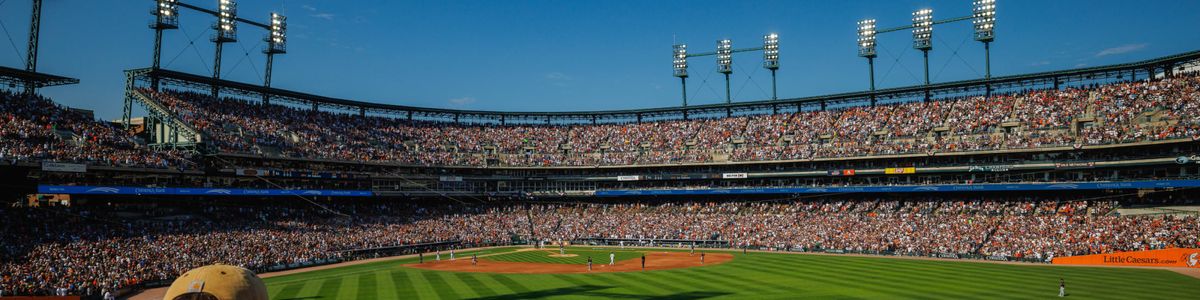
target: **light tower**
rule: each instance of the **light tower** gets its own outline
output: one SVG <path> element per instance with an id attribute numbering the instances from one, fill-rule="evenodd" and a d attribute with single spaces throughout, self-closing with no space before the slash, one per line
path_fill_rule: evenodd
<path id="1" fill-rule="evenodd" d="M 930 101 L 930 96 L 928 88 L 930 84 L 928 62 L 929 61 L 928 54 L 932 48 L 931 37 L 932 39 L 933 18 L 931 9 L 921 9 L 916 11 L 912 15 L 912 25 L 913 45 L 914 49 L 922 50 L 924 59 L 924 83 L 926 87 L 925 94 L 925 101 Z"/>
<path id="2" fill-rule="evenodd" d="M 153 58 L 152 65 L 152 70 L 158 70 L 160 66 L 162 38 L 163 32 L 165 30 L 178 28 L 178 8 L 176 0 L 157 0 L 157 7 L 150 13 L 155 16 L 155 20 L 149 27 L 155 30 L 155 37 Z M 153 90 L 158 91 L 159 81 L 156 75 L 151 79 L 151 86 Z"/>
<path id="3" fill-rule="evenodd" d="M 686 84 L 686 79 L 688 76 L 687 70 L 688 66 L 687 57 L 687 48 L 686 44 L 677 44 L 673 46 L 673 76 L 681 78 L 682 90 L 682 106 L 687 107 Z"/>
<path id="4" fill-rule="evenodd" d="M 771 71 L 772 79 L 772 100 L 778 100 L 777 96 L 776 79 L 776 72 L 779 68 L 779 55 L 778 34 L 772 33 L 764 36 L 763 54 L 764 58 L 763 67 Z"/>
<path id="5" fill-rule="evenodd" d="M 857 36 L 858 56 L 868 58 L 870 90 L 871 92 L 870 100 L 873 107 L 876 103 L 876 99 L 874 94 L 875 88 L 873 59 L 877 57 L 876 46 L 876 19 L 866 19 L 857 22 Z"/>
<path id="6" fill-rule="evenodd" d="M 232 0 L 219 0 L 218 20 L 214 27 L 216 32 L 213 36 L 212 40 L 215 44 L 215 54 L 213 72 L 213 79 L 220 79 L 223 44 L 229 42 L 237 42 L 236 31 L 237 24 L 236 15 L 236 3 Z M 214 98 L 218 98 L 219 88 L 214 82 L 211 93 Z"/>
<path id="7" fill-rule="evenodd" d="M 732 47 L 730 39 L 725 39 L 717 41 L 717 52 L 718 72 L 724 74 L 726 85 L 726 102 L 727 104 L 731 103 L 730 80 L 730 74 L 733 72 L 732 67 Z"/>
<path id="8" fill-rule="evenodd" d="M 266 56 L 266 65 L 264 83 L 264 87 L 270 88 L 271 84 L 273 64 L 273 56 L 276 54 L 282 54 L 286 53 L 286 29 L 287 31 L 286 17 L 280 14 L 272 12 L 270 16 L 270 31 L 268 35 L 264 40 L 267 44 L 267 48 L 262 51 Z M 269 105 L 270 101 L 270 95 L 264 92 L 263 97 L 263 105 Z"/>
<path id="9" fill-rule="evenodd" d="M 995 7 L 995 0 L 975 0 L 973 3 L 973 18 L 972 22 L 974 26 L 974 39 L 983 43 L 985 50 L 985 78 L 990 80 L 990 44 L 994 39 Z"/>

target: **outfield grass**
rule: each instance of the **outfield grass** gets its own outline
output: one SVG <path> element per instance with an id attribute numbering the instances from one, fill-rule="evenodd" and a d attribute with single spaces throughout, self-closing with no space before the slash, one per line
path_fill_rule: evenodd
<path id="1" fill-rule="evenodd" d="M 874 299 L 1031 299 L 1056 297 L 1059 277 L 1066 279 L 1068 299 L 1200 299 L 1200 280 L 1164 270 L 1041 266 L 865 257 L 752 253 L 745 255 L 736 252 L 734 260 L 724 264 L 697 268 L 623 273 L 567 274 L 499 274 L 427 271 L 399 266 L 416 259 L 373 263 L 274 277 L 265 279 L 271 299 L 459 299 L 545 298 L 564 299 L 589 298 L 652 298 L 675 299 L 717 298 L 732 299 L 795 298 Z M 502 253 L 514 251 L 509 248 L 485 250 L 489 253 Z M 474 252 L 463 251 L 459 257 L 467 257 Z"/>
<path id="2" fill-rule="evenodd" d="M 567 248 L 565 253 L 577 255 L 573 257 L 550 257 L 549 254 L 559 254 L 558 248 L 548 249 L 538 250 L 524 251 L 498 255 L 486 257 L 486 259 L 496 261 L 539 263 L 573 264 L 586 265 L 588 256 L 592 258 L 594 264 L 607 264 L 609 253 L 615 254 L 615 260 L 619 262 L 628 259 L 640 258 L 643 252 L 639 251 L 635 251 L 612 249 L 572 248 Z"/>

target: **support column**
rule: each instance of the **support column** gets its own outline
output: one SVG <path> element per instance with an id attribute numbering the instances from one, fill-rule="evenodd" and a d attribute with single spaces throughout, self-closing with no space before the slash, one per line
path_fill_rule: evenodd
<path id="1" fill-rule="evenodd" d="M 40 0 L 33 0 L 32 11 L 29 34 L 26 64 L 26 71 L 36 72 L 38 56 L 38 48 L 40 28 L 40 20 L 42 1 Z M 36 92 L 36 83 L 31 80 L 25 82 L 25 93 L 31 95 Z"/>

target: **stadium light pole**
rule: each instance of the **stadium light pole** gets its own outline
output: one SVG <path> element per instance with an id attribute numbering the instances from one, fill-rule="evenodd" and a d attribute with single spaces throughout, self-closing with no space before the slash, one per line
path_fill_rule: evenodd
<path id="1" fill-rule="evenodd" d="M 975 40 L 982 42 L 985 50 L 985 79 L 990 79 L 990 44 L 994 39 L 995 7 L 995 0 L 975 0 L 973 3 L 973 14 L 974 36 Z M 985 85 L 986 93 L 990 98 L 990 82 Z"/>
<path id="2" fill-rule="evenodd" d="M 725 39 L 717 41 L 717 50 L 718 72 L 724 74 L 726 86 L 726 104 L 731 104 L 730 75 L 733 72 L 732 67 L 732 45 L 730 39 Z"/>
<path id="3" fill-rule="evenodd" d="M 764 60 L 763 67 L 771 71 L 772 81 L 772 100 L 778 100 L 777 94 L 776 77 L 776 72 L 779 68 L 778 34 L 772 33 L 764 36 L 764 43 L 763 50 Z"/>
<path id="4" fill-rule="evenodd" d="M 932 9 L 925 8 L 915 11 L 912 15 L 912 25 L 913 45 L 914 49 L 922 51 L 924 59 L 924 71 L 925 97 L 925 101 L 930 101 L 930 93 L 929 88 L 930 82 L 929 77 L 928 56 L 929 52 L 932 48 L 931 40 L 932 36 L 933 22 Z"/>
<path id="5" fill-rule="evenodd" d="M 267 46 L 262 53 L 266 54 L 266 63 L 264 83 L 264 87 L 269 89 L 271 85 L 273 65 L 273 58 L 275 54 L 286 54 L 286 29 L 287 31 L 286 17 L 280 14 L 272 12 L 270 16 L 270 32 L 264 41 L 267 42 Z M 267 92 L 263 94 L 263 105 L 269 105 L 270 101 L 270 96 Z"/>
<path id="6" fill-rule="evenodd" d="M 155 22 L 149 26 L 155 30 L 155 34 L 154 49 L 152 63 L 152 69 L 156 70 L 160 69 L 160 63 L 162 46 L 162 40 L 163 30 L 178 29 L 178 11 L 177 0 L 157 0 L 157 7 L 150 13 L 155 16 Z M 158 92 L 159 80 L 157 76 L 153 76 L 151 80 L 151 89 Z"/>
<path id="7" fill-rule="evenodd" d="M 677 44 L 673 46 L 673 76 L 681 78 L 682 92 L 682 107 L 687 107 L 686 80 L 688 76 L 687 67 L 688 69 L 687 54 L 687 48 L 686 44 Z"/>
<path id="8" fill-rule="evenodd" d="M 40 21 L 42 2 L 41 0 L 32 0 L 32 8 L 28 38 L 26 65 L 26 71 L 32 72 L 36 72 L 40 29 Z M 36 91 L 36 83 L 31 80 L 25 82 L 25 93 L 31 95 Z"/>
<path id="9" fill-rule="evenodd" d="M 220 73 L 222 52 L 224 43 L 237 41 L 236 32 L 237 23 L 236 16 L 236 3 L 232 0 L 219 0 L 218 5 L 218 20 L 214 27 L 216 31 L 212 39 L 215 44 L 215 53 L 213 71 L 213 79 L 220 79 Z M 218 98 L 219 87 L 214 82 L 211 93 L 214 98 Z"/>
<path id="10" fill-rule="evenodd" d="M 876 19 L 866 19 L 857 22 L 857 32 L 858 56 L 867 58 L 869 67 L 870 97 L 870 101 L 872 106 L 876 105 L 876 97 L 874 93 L 875 89 L 873 59 L 877 57 L 876 46 Z"/>

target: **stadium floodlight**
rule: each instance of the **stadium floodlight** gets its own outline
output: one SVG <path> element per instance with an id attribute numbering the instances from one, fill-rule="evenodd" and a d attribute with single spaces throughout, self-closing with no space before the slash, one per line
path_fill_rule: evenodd
<path id="1" fill-rule="evenodd" d="M 718 72 L 725 74 L 726 88 L 726 102 L 727 104 L 731 103 L 730 78 L 730 74 L 733 72 L 732 67 L 732 44 L 730 39 L 723 39 L 718 41 L 717 42 L 717 52 Z"/>
<path id="2" fill-rule="evenodd" d="M 156 17 L 156 24 L 152 27 L 155 28 L 160 27 L 177 28 L 178 24 L 178 11 L 177 0 L 157 0 L 157 6 L 154 12 L 152 12 Z"/>
<path id="3" fill-rule="evenodd" d="M 774 70 L 779 68 L 779 55 L 778 34 L 772 33 L 764 36 L 763 54 L 764 56 L 764 68 Z"/>
<path id="4" fill-rule="evenodd" d="M 915 11 L 912 15 L 912 24 L 913 46 L 916 49 L 926 51 L 932 49 L 931 39 L 932 37 L 933 22 L 932 9 L 922 9 Z"/>
<path id="5" fill-rule="evenodd" d="M 732 73 L 732 47 L 730 39 L 725 39 L 717 41 L 717 60 L 719 68 L 718 72 L 727 74 Z"/>
<path id="6" fill-rule="evenodd" d="M 974 37 L 977 41 L 988 42 L 994 40 L 995 6 L 995 0 L 977 0 L 973 2 L 973 23 L 975 31 Z"/>
<path id="7" fill-rule="evenodd" d="M 990 79 L 990 42 L 994 41 L 995 7 L 995 0 L 975 0 L 973 3 L 973 23 L 975 31 L 974 36 L 975 40 L 979 41 L 984 43 L 985 51 L 985 78 Z M 987 91 L 990 96 L 990 85 Z"/>
<path id="8" fill-rule="evenodd" d="M 287 31 L 286 17 L 280 14 L 272 12 L 270 16 L 270 31 L 268 36 L 265 40 L 268 44 L 267 49 L 267 53 L 286 53 L 286 29 Z"/>
<path id="9" fill-rule="evenodd" d="M 152 69 L 159 69 L 160 66 L 162 38 L 163 30 L 175 29 L 179 28 L 178 19 L 178 5 L 177 0 L 156 0 L 156 6 L 150 13 L 155 16 L 155 20 L 150 24 L 150 28 L 155 30 L 155 40 L 152 64 Z M 151 88 L 157 92 L 160 80 L 156 76 L 151 78 Z"/>
<path id="10" fill-rule="evenodd" d="M 858 38 L 857 42 L 858 46 L 858 56 L 863 57 L 872 58 L 877 56 L 876 47 L 876 19 L 866 19 L 858 22 L 857 25 L 857 34 Z"/>
<path id="11" fill-rule="evenodd" d="M 876 36 L 877 32 L 875 19 L 865 19 L 857 22 L 857 36 L 858 56 L 868 58 L 870 92 L 875 90 L 873 58 L 877 57 L 876 42 Z M 870 97 L 870 102 L 873 107 L 876 103 L 876 99 L 873 92 Z"/>
<path id="12" fill-rule="evenodd" d="M 772 79 L 772 100 L 777 100 L 776 77 L 776 72 L 779 68 L 779 41 L 777 33 L 771 33 L 764 36 L 763 53 L 763 67 L 771 71 Z"/>
<path id="13" fill-rule="evenodd" d="M 687 68 L 688 68 L 687 53 L 687 46 L 684 44 L 678 44 L 673 46 L 673 76 L 678 77 L 684 78 L 688 77 Z"/>
<path id="14" fill-rule="evenodd" d="M 237 18 L 236 13 L 237 13 L 236 4 L 233 0 L 219 0 L 218 21 L 214 28 L 216 31 L 216 35 L 214 38 L 214 42 L 231 42 L 236 41 Z"/>
<path id="15" fill-rule="evenodd" d="M 686 80 L 688 76 L 687 70 L 688 66 L 687 55 L 687 44 L 675 44 L 673 47 L 673 76 L 681 78 L 682 92 L 682 107 L 687 107 Z"/>

